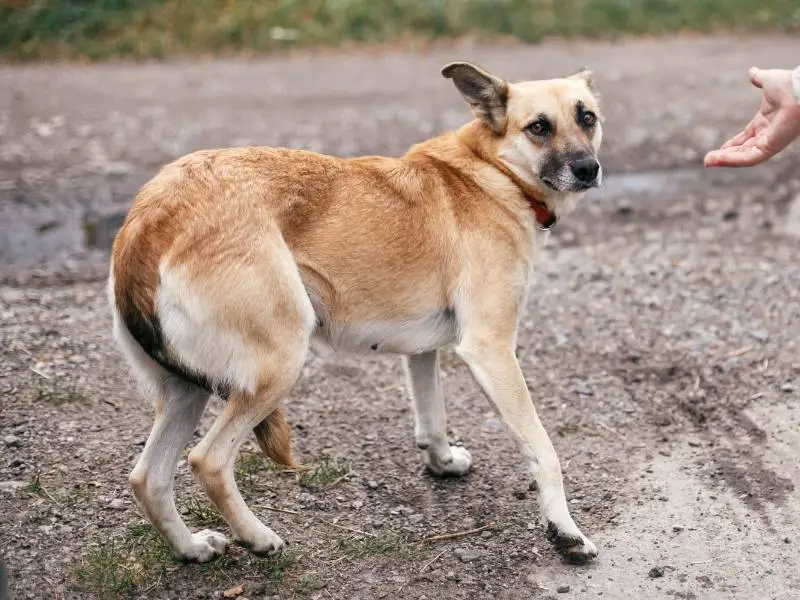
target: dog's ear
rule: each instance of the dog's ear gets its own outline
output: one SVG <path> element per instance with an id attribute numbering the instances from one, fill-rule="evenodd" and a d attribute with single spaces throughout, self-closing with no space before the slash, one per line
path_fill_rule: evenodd
<path id="1" fill-rule="evenodd" d="M 598 95 L 598 91 L 594 84 L 592 71 L 587 67 L 584 66 L 578 71 L 567 77 L 569 79 L 583 81 L 594 95 Z"/>
<path id="2" fill-rule="evenodd" d="M 508 91 L 508 84 L 503 80 L 470 63 L 462 62 L 454 62 L 444 66 L 441 71 L 442 75 L 453 80 L 458 90 L 470 105 L 476 117 L 485 122 L 495 134 L 501 135 L 505 132 Z"/>

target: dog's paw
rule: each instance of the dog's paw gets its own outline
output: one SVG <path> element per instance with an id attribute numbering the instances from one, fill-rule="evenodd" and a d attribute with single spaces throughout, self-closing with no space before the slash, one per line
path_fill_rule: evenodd
<path id="1" fill-rule="evenodd" d="M 548 522 L 547 531 L 547 538 L 566 561 L 575 564 L 581 564 L 589 562 L 598 555 L 598 548 L 576 528 L 574 532 L 568 532 L 561 530 L 552 522 Z"/>
<path id="2" fill-rule="evenodd" d="M 249 539 L 239 539 L 239 543 L 246 548 L 252 553 L 258 556 L 275 556 L 281 553 L 287 544 L 275 533 L 264 525 L 260 530 L 247 538 Z"/>
<path id="3" fill-rule="evenodd" d="M 429 471 L 435 475 L 441 477 L 463 476 L 469 472 L 472 464 L 471 454 L 465 448 L 457 446 L 451 446 L 449 456 L 443 460 L 439 460 L 435 457 L 429 454 L 426 465 Z"/>
<path id="4" fill-rule="evenodd" d="M 211 530 L 203 530 L 192 535 L 192 547 L 180 554 L 182 560 L 200 563 L 204 563 L 224 554 L 224 553 L 230 541 L 223 535 Z"/>

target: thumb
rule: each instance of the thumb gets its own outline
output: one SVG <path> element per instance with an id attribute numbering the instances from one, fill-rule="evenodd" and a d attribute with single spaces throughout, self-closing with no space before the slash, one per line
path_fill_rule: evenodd
<path id="1" fill-rule="evenodd" d="M 750 80 L 753 85 L 758 88 L 763 88 L 762 70 L 754 66 L 749 69 L 749 74 Z"/>

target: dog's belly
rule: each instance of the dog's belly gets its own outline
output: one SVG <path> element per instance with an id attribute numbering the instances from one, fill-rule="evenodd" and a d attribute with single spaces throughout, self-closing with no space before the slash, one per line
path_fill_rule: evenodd
<path id="1" fill-rule="evenodd" d="M 338 351 L 392 353 L 409 355 L 430 351 L 455 341 L 457 329 L 455 316 L 453 310 L 445 309 L 440 311 L 418 316 L 394 320 L 375 320 L 356 323 L 339 323 L 326 319 L 324 315 L 318 315 L 318 325 L 314 333 L 314 341 Z"/>

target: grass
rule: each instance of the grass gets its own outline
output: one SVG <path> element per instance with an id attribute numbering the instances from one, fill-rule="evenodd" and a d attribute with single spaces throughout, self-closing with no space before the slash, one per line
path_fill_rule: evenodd
<path id="1" fill-rule="evenodd" d="M 297 476 L 298 483 L 302 486 L 326 489 L 345 478 L 349 476 L 352 472 L 348 462 L 328 457 L 323 458 L 308 466 L 299 470 Z"/>
<path id="2" fill-rule="evenodd" d="M 338 549 L 342 556 L 348 559 L 353 560 L 366 557 L 388 555 L 402 555 L 410 552 L 411 546 L 408 540 L 404 537 L 394 532 L 382 532 L 373 536 L 360 536 L 340 541 Z"/>
<path id="3" fill-rule="evenodd" d="M 10 60 L 68 59 L 99 60 L 124 57 L 156 59 L 175 54 L 214 54 L 234 52 L 268 52 L 292 46 L 336 46 L 346 43 L 388 43 L 412 39 L 453 38 L 471 34 L 509 36 L 532 43 L 550 36 L 583 37 L 611 37 L 621 34 L 661 34 L 678 31 L 745 31 L 782 29 L 796 32 L 800 26 L 800 6 L 797 0 L 381 0 L 195 0 L 191 2 L 180 0 L 0 0 L 0 55 Z"/>
<path id="4" fill-rule="evenodd" d="M 43 488 L 41 484 L 41 473 L 37 470 L 31 478 L 24 490 L 30 493 L 38 495 L 43 495 Z"/>
<path id="5" fill-rule="evenodd" d="M 83 563 L 76 571 L 76 576 L 89 587 L 100 594 L 126 594 L 163 576 L 174 560 L 167 545 L 149 524 L 142 523 L 130 526 L 124 535 L 110 540 L 92 548 L 87 555 Z"/>
<path id="6" fill-rule="evenodd" d="M 87 401 L 89 397 L 87 391 L 72 385 L 63 386 L 54 381 L 46 380 L 39 380 L 35 388 L 35 399 L 38 401 L 47 402 L 56 405 L 83 402 Z"/>
<path id="7" fill-rule="evenodd" d="M 183 513 L 190 519 L 192 523 L 204 528 L 219 527 L 226 523 L 214 506 L 195 497 L 191 497 L 184 507 Z"/>
<path id="8" fill-rule="evenodd" d="M 204 564 L 179 566 L 165 542 L 149 523 L 138 523 L 128 527 L 125 533 L 93 547 L 88 553 L 74 574 L 82 585 L 101 596 L 128 596 L 145 593 L 176 569 L 197 569 L 192 578 L 198 586 L 208 586 L 216 589 L 230 587 L 233 581 L 253 581 L 273 587 L 286 583 L 302 588 L 308 587 L 308 583 L 295 576 L 293 572 L 301 557 L 296 551 L 288 550 L 274 558 L 259 558 L 236 546 L 230 546 L 223 556 Z"/>

